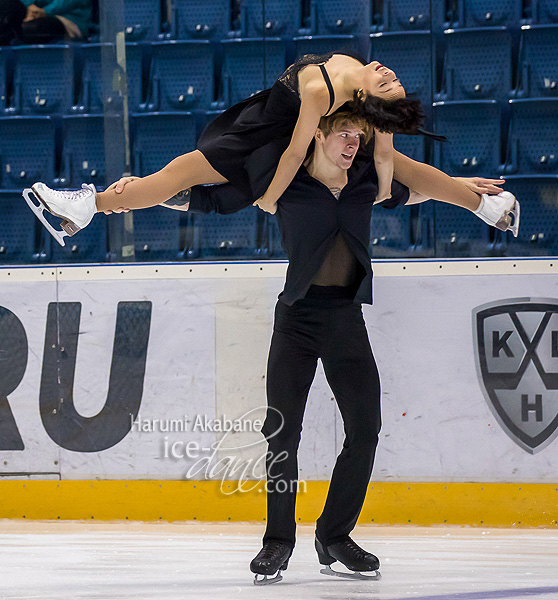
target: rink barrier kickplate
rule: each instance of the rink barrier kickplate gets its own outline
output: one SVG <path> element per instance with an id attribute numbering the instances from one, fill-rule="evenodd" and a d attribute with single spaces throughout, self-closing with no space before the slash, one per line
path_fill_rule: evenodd
<path id="1" fill-rule="evenodd" d="M 266 514 L 265 495 L 262 482 L 256 482 L 251 492 L 232 493 L 238 482 L 157 480 L 59 480 L 60 474 L 58 470 L 48 474 L 49 480 L 40 480 L 41 473 L 17 472 L 0 474 L 0 518 L 31 519 L 60 519 L 170 521 L 251 521 L 264 522 Z M 537 527 L 558 528 L 558 483 L 410 483 L 389 481 L 371 483 L 359 522 L 363 524 L 460 525 L 487 527 Z M 234 279 L 284 279 L 287 261 L 256 261 L 232 263 L 223 261 L 215 263 L 78 265 L 42 265 L 34 268 L 0 267 L 0 282 L 9 285 L 48 282 L 58 290 L 59 284 L 93 282 L 109 283 L 124 280 L 142 281 L 172 279 L 189 280 L 218 279 L 222 282 Z M 553 282 L 558 268 L 558 260 L 551 258 L 536 259 L 383 261 L 374 263 L 375 277 L 411 277 L 430 278 L 441 276 L 548 275 Z M 329 481 L 306 481 L 306 491 L 298 495 L 297 520 L 302 523 L 314 523 L 322 510 Z M 17 453 L 23 451 L 18 440 L 12 440 L 11 450 Z M 9 405 L 10 398 L 0 398 L 0 409 Z"/>
<path id="2" fill-rule="evenodd" d="M 0 483 L 2 495 L 0 518 L 38 519 L 42 520 L 75 519 L 165 521 L 264 521 L 266 512 L 263 482 L 249 482 L 255 486 L 248 492 L 234 492 L 238 482 L 199 481 L 75 481 L 5 480 Z M 414 483 L 376 482 L 370 484 L 365 504 L 359 520 L 360 524 L 463 525 L 489 527 L 535 527 L 558 528 L 558 484 L 460 483 Z M 313 524 L 321 512 L 329 485 L 328 481 L 307 481 L 306 493 L 300 493 L 297 502 L 297 522 Z"/>

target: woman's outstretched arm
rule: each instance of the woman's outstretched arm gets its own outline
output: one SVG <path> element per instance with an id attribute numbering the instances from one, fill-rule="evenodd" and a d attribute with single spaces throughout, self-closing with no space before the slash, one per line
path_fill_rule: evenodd
<path id="1" fill-rule="evenodd" d="M 460 181 L 453 178 L 432 166 L 415 161 L 397 151 L 394 150 L 394 178 L 422 196 L 451 204 L 474 211 L 480 206 L 480 194 L 474 191 Z M 495 193 L 499 193 L 499 189 Z"/>

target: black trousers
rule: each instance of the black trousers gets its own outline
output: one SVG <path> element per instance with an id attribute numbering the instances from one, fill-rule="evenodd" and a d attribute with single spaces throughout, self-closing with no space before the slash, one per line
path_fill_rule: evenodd
<path id="1" fill-rule="evenodd" d="M 0 45 L 8 45 L 12 40 L 17 39 L 26 44 L 39 44 L 48 43 L 63 38 L 66 32 L 64 26 L 60 20 L 53 16 L 49 15 L 23 23 L 27 13 L 27 7 L 19 0 L 0 0 Z"/>
<path id="2" fill-rule="evenodd" d="M 330 544 L 340 540 L 352 531 L 362 508 L 371 474 L 381 425 L 379 375 L 370 345 L 360 306 L 351 302 L 354 293 L 344 288 L 312 286 L 306 297 L 289 307 L 279 300 L 276 306 L 274 328 L 268 362 L 267 377 L 268 410 L 262 431 L 268 440 L 267 475 L 267 528 L 263 540 L 280 540 L 295 545 L 295 507 L 298 476 L 297 454 L 307 396 L 315 374 L 318 358 L 322 361 L 327 380 L 333 392 L 343 419 L 345 439 L 334 468 L 324 509 L 317 523 L 316 534 L 322 543 Z"/>

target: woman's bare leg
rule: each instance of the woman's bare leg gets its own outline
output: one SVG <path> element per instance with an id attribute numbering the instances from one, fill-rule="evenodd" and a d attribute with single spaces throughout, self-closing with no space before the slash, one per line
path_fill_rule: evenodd
<path id="1" fill-rule="evenodd" d="M 98 193 L 96 201 L 97 211 L 100 212 L 116 210 L 122 207 L 133 209 L 146 208 L 157 205 L 171 198 L 179 192 L 195 185 L 227 183 L 226 179 L 215 170 L 198 149 L 178 157 L 173 160 L 161 170 L 151 175 L 127 183 L 123 191 L 118 194 L 113 190 Z"/>
<path id="2" fill-rule="evenodd" d="M 467 188 L 464 184 L 453 179 L 441 171 L 429 165 L 415 161 L 394 150 L 394 179 L 422 195 L 440 201 L 448 203 L 474 211 L 480 206 L 480 195 Z"/>

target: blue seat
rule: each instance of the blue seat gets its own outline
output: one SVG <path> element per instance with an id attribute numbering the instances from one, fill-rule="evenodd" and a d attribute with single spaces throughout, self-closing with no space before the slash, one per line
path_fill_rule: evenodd
<path id="1" fill-rule="evenodd" d="M 295 60 L 307 54 L 324 54 L 333 51 L 345 51 L 360 52 L 359 43 L 356 37 L 352 35 L 337 35 L 333 36 L 323 35 L 312 35 L 308 36 L 298 36 L 293 39 L 295 54 Z"/>
<path id="2" fill-rule="evenodd" d="M 558 24 L 556 25 L 535 25 L 522 29 L 519 62 L 519 76 L 518 97 L 558 97 Z"/>
<path id="3" fill-rule="evenodd" d="M 68 112 L 74 103 L 74 61 L 72 48 L 67 45 L 51 45 L 47 46 L 15 46 L 12 50 L 15 56 L 15 63 L 13 96 L 8 112 L 14 114 L 58 114 Z"/>
<path id="4" fill-rule="evenodd" d="M 510 256 L 558 256 L 558 175 L 519 175 L 506 177 L 506 188 L 516 196 L 521 204 L 521 219 L 518 237 L 508 236 L 506 240 L 506 246 L 505 255 Z"/>
<path id="5" fill-rule="evenodd" d="M 92 183 L 101 188 L 106 186 L 106 152 L 110 157 L 111 174 L 123 173 L 125 169 L 121 144 L 118 136 L 112 136 L 111 132 L 122 127 L 122 120 L 120 116 L 111 117 L 98 115 L 63 116 L 63 134 L 62 167 L 58 184 L 63 187 L 78 188 L 84 183 Z"/>
<path id="6" fill-rule="evenodd" d="M 7 75 L 8 53 L 8 49 L 0 47 L 0 112 L 3 112 L 6 107 L 7 103 Z"/>
<path id="7" fill-rule="evenodd" d="M 558 172 L 558 99 L 544 98 L 546 99 L 525 99 L 511 100 L 511 121 L 505 173 L 510 174 L 528 174 L 533 173 L 550 174 Z"/>
<path id="8" fill-rule="evenodd" d="M 166 111 L 187 110 L 195 108 L 208 109 L 213 101 L 214 89 L 214 53 L 211 43 L 207 40 L 194 41 L 188 40 L 153 43 L 149 94 L 147 105 L 148 111 Z"/>
<path id="9" fill-rule="evenodd" d="M 501 136 L 500 115 L 500 108 L 497 102 L 492 100 L 480 100 L 468 102 L 443 102 L 434 104 L 434 116 L 436 132 L 449 138 L 447 143 L 436 142 L 434 150 L 434 162 L 435 166 L 451 176 L 473 176 L 496 177 L 501 164 L 500 155 Z"/>
<path id="10" fill-rule="evenodd" d="M 91 263 L 106 262 L 108 253 L 107 238 L 108 223 L 107 225 L 107 215 L 101 213 L 96 215 L 87 227 L 73 236 L 65 238 L 65 246 L 61 246 L 49 236 L 48 243 L 50 243 L 50 252 L 47 251 L 49 263 Z"/>
<path id="11" fill-rule="evenodd" d="M 222 92 L 224 107 L 229 106 L 252 95 L 257 92 L 272 86 L 275 81 L 284 71 L 286 59 L 285 47 L 279 38 L 266 38 L 265 41 L 261 39 L 246 38 L 226 40 L 222 42 L 224 53 L 222 72 Z"/>
<path id="12" fill-rule="evenodd" d="M 28 207 L 20 192 L 10 192 L 0 191 L 0 264 L 20 264 L 34 261 L 35 227 L 37 220 L 32 212 Z"/>
<path id="13" fill-rule="evenodd" d="M 411 212 L 409 207 L 402 206 L 394 209 L 385 209 L 380 206 L 375 206 L 372 212 L 370 245 L 369 249 L 372 256 L 378 258 L 399 257 L 408 255 L 411 244 Z"/>
<path id="14" fill-rule="evenodd" d="M 373 60 L 377 60 L 394 71 L 401 81 L 408 95 L 412 95 L 421 101 L 425 112 L 429 114 L 429 108 L 432 102 L 432 64 L 434 59 L 430 32 L 420 31 L 415 32 L 370 34 L 371 45 L 370 54 Z"/>
<path id="15" fill-rule="evenodd" d="M 157 0 L 124 0 L 124 14 L 125 32 L 126 40 L 133 42 L 148 40 L 156 40 L 161 30 L 161 3 Z"/>
<path id="16" fill-rule="evenodd" d="M 266 241 L 267 257 L 273 259 L 283 259 L 288 258 L 282 244 L 282 237 L 278 226 L 276 216 L 269 214 L 265 214 L 267 228 L 266 226 L 267 237 Z"/>
<path id="17" fill-rule="evenodd" d="M 426 138 L 422 135 L 407 135 L 395 134 L 393 140 L 394 148 L 401 153 L 418 162 L 426 162 Z"/>
<path id="18" fill-rule="evenodd" d="M 444 27 L 446 19 L 445 10 L 445 3 L 441 0 L 384 0 L 383 5 L 383 11 L 380 26 L 373 29 L 372 32 L 381 31 L 403 31 L 426 30 L 441 31 Z"/>
<path id="19" fill-rule="evenodd" d="M 488 26 L 504 26 L 511 29 L 518 29 L 522 18 L 523 9 L 521 0 L 461 0 L 458 8 L 459 14 L 457 26 L 461 28 L 470 28 Z"/>
<path id="20" fill-rule="evenodd" d="M 282 36 L 295 36 L 301 27 L 301 19 L 302 13 L 301 0 L 268 0 L 264 3 L 260 0 L 245 0 L 241 5 L 241 37 Z"/>
<path id="21" fill-rule="evenodd" d="M 509 32 L 503 27 L 489 27 L 464 30 L 447 30 L 444 35 L 446 44 L 442 90 L 439 96 L 440 100 L 469 100 L 494 99 L 504 103 L 509 99 L 511 88 L 512 43 Z"/>
<path id="22" fill-rule="evenodd" d="M 199 214 L 192 215 L 191 225 L 192 229 L 190 237 L 193 241 L 189 254 L 193 257 L 198 256 L 205 259 L 253 259 L 260 256 L 260 242 L 264 219 L 263 213 L 257 207 L 249 207 L 236 213 L 228 215 L 222 215 L 213 213 L 205 215 Z"/>
<path id="23" fill-rule="evenodd" d="M 544 24 L 558 23 L 558 0 L 532 0 L 532 4 L 533 20 L 535 23 Z"/>
<path id="24" fill-rule="evenodd" d="M 153 173 L 161 169 L 177 156 L 184 154 L 195 149 L 196 139 L 196 126 L 194 116 L 190 113 L 167 113 L 137 114 L 133 116 L 134 133 L 133 138 L 133 148 L 134 172 L 139 176 L 145 176 Z"/>
<path id="25" fill-rule="evenodd" d="M 0 164 L 1 168 L 0 181 L 0 187 L 4 189 L 22 189 L 30 186 L 37 181 L 52 185 L 55 175 L 55 126 L 52 117 L 38 117 L 17 116 L 0 118 Z"/>
<path id="26" fill-rule="evenodd" d="M 123 106 L 124 82 L 124 73 L 119 70 L 115 72 L 111 69 L 102 69 L 102 62 L 103 52 L 107 54 L 110 59 L 115 52 L 114 44 L 102 43 L 104 44 L 83 44 L 82 49 L 84 63 L 78 104 L 74 110 L 87 114 L 102 113 L 105 107 L 121 111 Z M 142 99 L 142 54 L 141 47 L 136 43 L 126 43 L 126 71 L 128 102 L 128 108 L 130 112 L 138 110 Z"/>
<path id="27" fill-rule="evenodd" d="M 434 226 L 435 257 L 481 257 L 489 255 L 489 226 L 470 211 L 442 202 L 435 202 L 432 207 Z"/>
<path id="28" fill-rule="evenodd" d="M 133 212 L 135 257 L 137 261 L 155 261 L 176 260 L 182 257 L 180 246 L 180 222 L 181 212 L 163 207 L 154 207 L 144 210 L 137 210 Z"/>
<path id="29" fill-rule="evenodd" d="M 171 15 L 171 38 L 176 39 L 221 39 L 227 37 L 231 24 L 231 4 L 229 0 L 213 0 L 209 2 L 202 0 L 172 0 Z"/>
<path id="30" fill-rule="evenodd" d="M 315 35 L 366 35 L 369 33 L 371 24 L 371 4 L 370 0 L 311 0 L 310 9 L 310 34 Z"/>

